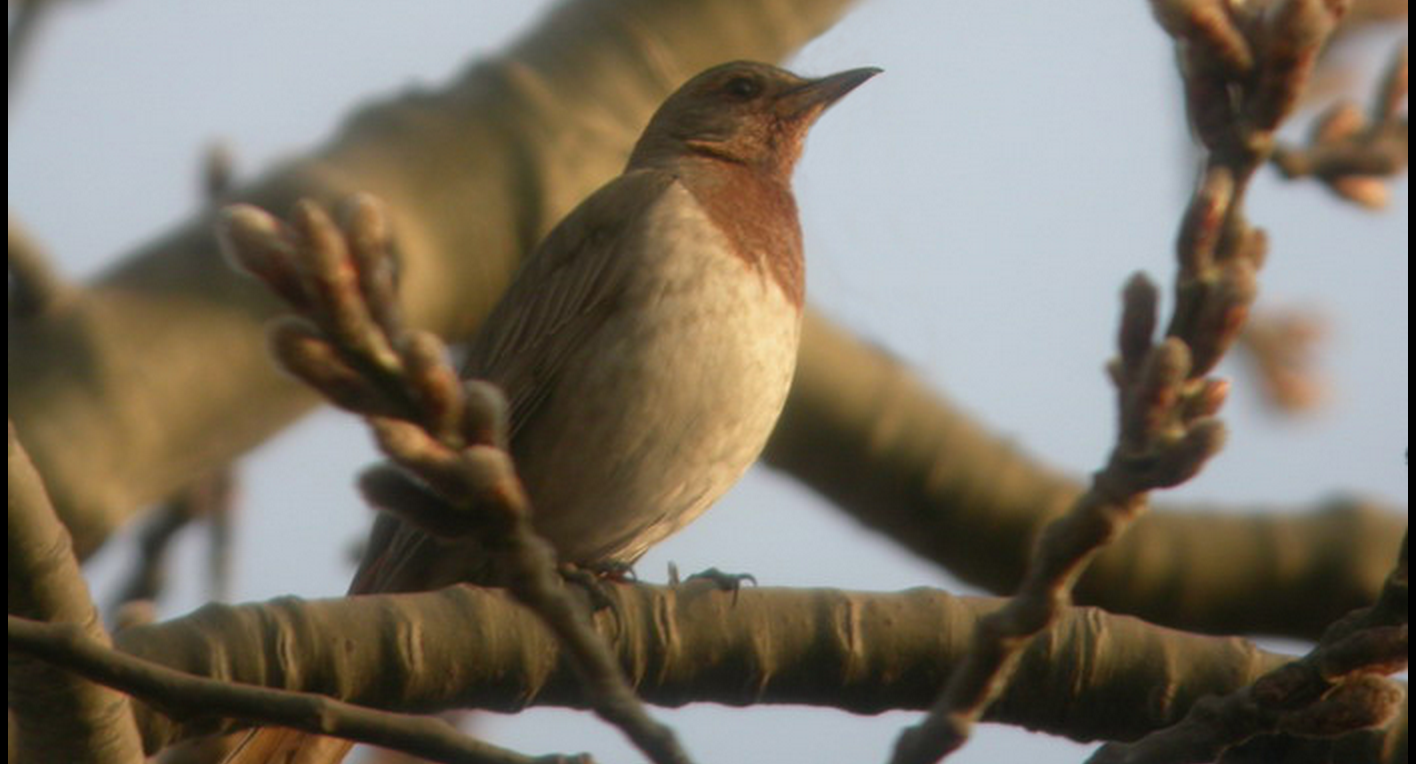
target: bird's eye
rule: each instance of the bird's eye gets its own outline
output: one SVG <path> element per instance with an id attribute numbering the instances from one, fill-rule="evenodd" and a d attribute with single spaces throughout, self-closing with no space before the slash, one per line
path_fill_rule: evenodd
<path id="1" fill-rule="evenodd" d="M 744 76 L 739 76 L 728 80 L 724 87 L 726 93 L 743 100 L 749 100 L 759 95 L 762 89 L 761 83 L 755 79 Z"/>

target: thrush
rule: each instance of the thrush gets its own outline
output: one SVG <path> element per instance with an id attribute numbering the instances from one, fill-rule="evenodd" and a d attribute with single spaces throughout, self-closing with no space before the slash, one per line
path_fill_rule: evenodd
<path id="1" fill-rule="evenodd" d="M 659 107 L 632 150 L 625 172 L 582 201 L 533 251 L 470 344 L 464 377 L 485 379 L 501 387 L 509 406 L 509 450 L 531 502 L 534 526 L 554 547 L 563 562 L 594 568 L 630 565 L 652 545 L 691 522 L 733 485 L 760 454 L 786 400 L 796 362 L 805 286 L 802 237 L 790 179 L 809 128 L 827 107 L 880 71 L 869 67 L 809 80 L 765 63 L 733 62 L 709 69 L 686 82 Z M 469 542 L 437 540 L 391 513 L 379 517 L 352 593 L 424 590 L 464 581 L 486 582 L 486 557 Z M 264 730 L 230 760 L 241 763 L 338 761 L 348 744 Z M 258 744 L 261 736 L 304 742 L 271 749 Z"/>

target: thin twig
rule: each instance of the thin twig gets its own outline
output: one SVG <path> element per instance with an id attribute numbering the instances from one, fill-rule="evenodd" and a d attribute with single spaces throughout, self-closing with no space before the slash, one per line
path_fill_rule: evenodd
<path id="1" fill-rule="evenodd" d="M 1372 106 L 1366 113 L 1352 102 L 1342 101 L 1328 108 L 1316 121 L 1304 146 L 1279 146 L 1273 153 L 1272 162 L 1287 179 L 1312 177 L 1320 181 L 1335 195 L 1369 209 L 1384 209 L 1391 195 L 1386 182 L 1405 170 L 1408 163 L 1408 120 L 1405 108 L 1408 91 L 1408 47 L 1403 43 L 1394 54 L 1376 90 Z"/>
<path id="2" fill-rule="evenodd" d="M 21 0 L 17 4 L 16 15 L 10 26 L 8 38 L 8 86 L 10 102 L 13 102 L 21 76 L 42 22 L 53 4 L 53 0 Z"/>
<path id="3" fill-rule="evenodd" d="M 229 143 L 222 141 L 214 141 L 207 148 L 202 158 L 201 177 L 202 195 L 208 203 L 217 204 L 227 200 L 235 186 L 235 155 Z"/>
<path id="4" fill-rule="evenodd" d="M 1152 0 L 1157 22 L 1179 40 L 1190 122 L 1208 153 L 1206 166 L 1179 229 L 1175 305 L 1162 341 L 1155 341 L 1158 296 L 1155 287 L 1138 273 L 1125 288 L 1116 359 L 1109 368 L 1118 393 L 1119 423 L 1117 442 L 1107 463 L 1066 514 L 1043 529 L 1016 597 L 980 623 L 964 661 L 952 673 L 925 719 L 901 733 L 892 756 L 893 764 L 927 764 L 941 759 L 967 742 L 973 726 L 1008 684 L 1022 650 L 1070 603 L 1072 586 L 1089 561 L 1145 510 L 1149 492 L 1188 481 L 1222 445 L 1225 431 L 1214 417 L 1227 394 L 1227 383 L 1207 376 L 1236 340 L 1256 293 L 1256 274 L 1266 254 L 1266 237 L 1245 222 L 1241 204 L 1249 179 L 1272 151 L 1274 130 L 1298 100 L 1320 48 L 1342 14 L 1340 3 L 1317 0 L 1291 0 L 1261 11 L 1217 0 Z"/>
<path id="5" fill-rule="evenodd" d="M 226 587 L 228 560 L 226 524 L 233 505 L 235 490 L 235 472 L 228 466 L 218 469 L 198 478 L 157 507 L 145 523 L 137 540 L 137 559 L 133 570 L 119 587 L 114 600 L 114 609 L 122 608 L 136 601 L 157 599 L 165 585 L 167 553 L 181 530 L 197 519 L 206 522 L 211 530 L 211 550 L 208 569 L 211 591 L 219 597 Z"/>

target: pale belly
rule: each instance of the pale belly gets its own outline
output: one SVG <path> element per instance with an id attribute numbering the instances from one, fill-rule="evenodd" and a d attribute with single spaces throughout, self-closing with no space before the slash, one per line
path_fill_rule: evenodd
<path id="1" fill-rule="evenodd" d="M 692 521 L 729 489 L 758 457 L 782 410 L 794 372 L 800 329 L 800 311 L 769 276 L 724 251 L 685 251 L 648 263 L 632 281 L 625 302 L 643 307 L 634 312 L 618 311 L 565 368 L 540 421 L 559 423 L 520 433 L 514 448 L 518 468 L 532 500 L 535 526 L 557 547 L 563 560 L 582 563 L 632 562 L 653 544 Z M 702 236 L 697 220 L 665 223 L 690 228 Z"/>

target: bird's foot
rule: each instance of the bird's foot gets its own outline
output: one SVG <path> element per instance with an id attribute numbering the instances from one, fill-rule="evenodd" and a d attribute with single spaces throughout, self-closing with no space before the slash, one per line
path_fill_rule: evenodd
<path id="1" fill-rule="evenodd" d="M 749 573 L 728 573 L 715 568 L 708 569 L 691 575 L 685 580 L 691 581 L 697 579 L 706 580 L 716 585 L 720 590 L 725 591 L 737 592 L 742 586 L 743 582 L 749 582 L 755 587 L 758 582 L 754 575 Z"/>
<path id="2" fill-rule="evenodd" d="M 578 587 L 585 592 L 593 612 L 614 608 L 614 601 L 610 594 L 613 585 L 631 583 L 638 580 L 630 564 L 609 562 L 590 565 L 567 563 L 560 563 L 559 572 L 565 582 Z"/>
<path id="3" fill-rule="evenodd" d="M 754 586 L 758 585 L 757 579 L 751 573 L 728 573 L 713 567 L 687 577 L 684 582 L 699 580 L 707 581 L 721 591 L 731 592 L 735 603 L 739 592 L 744 582 L 749 582 Z M 678 586 L 680 582 L 677 567 L 670 563 L 670 586 Z"/>

